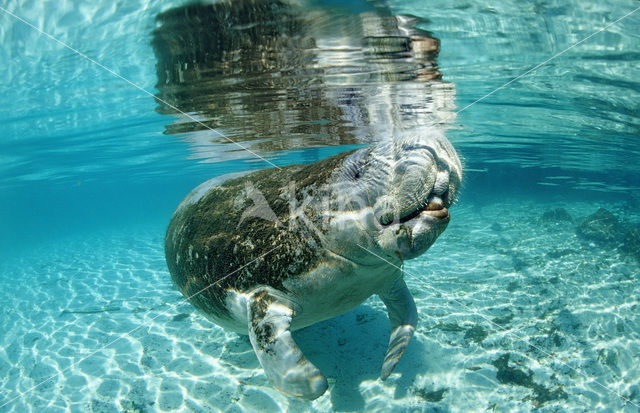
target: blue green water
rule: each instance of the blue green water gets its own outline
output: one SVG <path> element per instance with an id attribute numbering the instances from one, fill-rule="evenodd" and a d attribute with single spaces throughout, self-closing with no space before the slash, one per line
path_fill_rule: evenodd
<path id="1" fill-rule="evenodd" d="M 407 263 L 407 281 L 419 307 L 420 326 L 395 375 L 384 383 L 377 379 L 389 330 L 381 302 L 374 297 L 349 314 L 300 331 L 295 339 L 331 381 L 329 393 L 312 403 L 287 398 L 276 392 L 264 377 L 247 340 L 214 326 L 183 302 L 171 282 L 163 257 L 163 235 L 174 208 L 191 188 L 216 175 L 270 166 L 253 155 L 201 131 L 175 130 L 185 119 L 161 109 L 154 98 L 106 70 L 105 66 L 151 94 L 158 93 L 157 57 L 151 45 L 158 14 L 183 3 L 178 1 L 97 3 L 0 1 L 0 166 L 0 411 L 473 411 L 640 411 L 640 245 L 632 240 L 640 222 L 640 10 L 499 90 L 494 90 L 639 7 L 635 1 L 542 2 L 388 1 L 390 12 L 421 17 L 419 28 L 440 41 L 436 67 L 441 76 L 428 101 L 442 91 L 446 133 L 464 160 L 464 185 L 448 229 L 424 256 Z M 267 95 L 263 108 L 255 87 L 231 89 L 232 102 L 243 102 L 241 112 L 231 103 L 225 118 L 206 114 L 224 134 L 240 141 L 278 166 L 314 161 L 377 139 L 374 133 L 361 140 L 341 138 L 365 130 L 356 117 L 281 118 L 286 141 L 260 127 L 260 121 L 272 128 L 279 98 Z M 612 241 L 604 243 L 579 236 L 575 229 L 600 207 L 609 210 L 619 222 Z M 384 104 L 384 93 L 371 88 L 385 80 L 358 77 L 362 62 L 356 62 L 354 73 L 328 86 L 342 104 L 350 81 L 377 107 Z M 423 122 L 420 90 L 391 90 L 391 101 L 402 91 L 412 103 L 407 125 Z M 313 7 L 340 8 L 344 16 L 368 11 L 372 3 L 354 3 L 349 7 L 317 1 Z M 8 14 L 13 13 L 104 66 L 100 67 Z M 542 216 L 562 207 L 572 220 Z M 255 108 L 242 100 L 245 94 L 257 102 Z M 117 342 L 110 343 L 139 326 L 144 326 Z M 369 102 L 356 96 L 353 107 Z M 290 113 L 307 115 L 298 105 Z"/>

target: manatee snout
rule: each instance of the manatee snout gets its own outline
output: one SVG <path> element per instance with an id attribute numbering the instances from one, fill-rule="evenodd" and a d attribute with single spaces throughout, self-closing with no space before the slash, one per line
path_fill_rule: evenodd
<path id="1" fill-rule="evenodd" d="M 437 172 L 436 179 L 433 186 L 432 193 L 438 196 L 442 195 L 442 194 L 448 190 L 449 186 L 449 181 L 450 173 L 447 169 Z"/>
<path id="2" fill-rule="evenodd" d="M 434 211 L 433 216 L 442 219 L 448 219 L 448 213 L 445 209 L 451 205 L 453 198 L 449 192 L 452 187 L 456 188 L 456 184 L 451 182 L 450 166 L 448 162 L 437 157 L 431 148 L 425 149 L 420 148 L 408 151 L 405 155 L 400 157 L 393 169 L 391 182 L 385 193 L 376 199 L 373 209 L 375 217 L 383 227 L 395 223 L 401 223 L 411 219 L 423 211 Z M 442 211 L 439 215 L 436 211 Z"/>

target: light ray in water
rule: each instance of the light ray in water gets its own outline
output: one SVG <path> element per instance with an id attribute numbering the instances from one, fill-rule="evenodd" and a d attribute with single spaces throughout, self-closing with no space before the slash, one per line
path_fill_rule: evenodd
<path id="1" fill-rule="evenodd" d="M 486 316 L 464 304 L 455 298 L 450 296 L 446 293 L 430 285 L 420 277 L 410 273 L 372 251 L 363 246 L 358 244 L 359 247 L 393 267 L 412 277 L 414 279 L 418 281 L 424 286 L 446 297 L 457 304 L 463 307 L 467 310 L 480 317 L 492 325 L 503 331 L 507 334 L 513 336 L 517 339 L 524 342 L 533 348 L 552 358 L 557 362 L 586 378 L 591 379 L 585 373 L 554 357 L 554 355 L 535 345 L 525 338 L 516 334 L 490 319 Z M 595 380 L 593 380 L 594 383 L 606 390 L 616 395 L 626 402 L 636 407 L 640 408 L 640 406 L 626 397 Z"/>

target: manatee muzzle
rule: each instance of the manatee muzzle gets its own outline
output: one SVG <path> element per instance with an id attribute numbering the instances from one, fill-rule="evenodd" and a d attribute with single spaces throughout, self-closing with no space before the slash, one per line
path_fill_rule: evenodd
<path id="1" fill-rule="evenodd" d="M 374 214 L 382 226 L 386 226 L 396 223 L 402 224 L 422 215 L 446 222 L 450 219 L 448 208 L 450 198 L 448 194 L 450 173 L 447 168 L 437 171 L 433 168 L 419 171 L 404 171 L 399 185 L 391 188 L 391 194 L 381 196 L 376 202 L 374 208 Z"/>

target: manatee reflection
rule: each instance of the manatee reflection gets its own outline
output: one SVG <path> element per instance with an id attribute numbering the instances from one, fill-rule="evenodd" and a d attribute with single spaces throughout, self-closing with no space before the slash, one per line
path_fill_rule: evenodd
<path id="1" fill-rule="evenodd" d="M 436 62 L 440 41 L 419 27 L 424 21 L 410 16 L 395 16 L 387 9 L 363 1 L 360 10 L 296 5 L 281 1 L 246 0 L 208 4 L 192 4 L 171 9 L 159 15 L 152 43 L 156 55 L 159 97 L 214 129 L 260 153 L 265 153 L 318 146 L 348 145 L 389 139 L 401 131 L 453 119 L 454 85 L 442 81 Z M 178 118 L 165 128 L 168 134 L 185 134 L 196 153 L 193 157 L 212 161 L 251 156 L 191 119 L 177 113 L 166 105 L 159 104 L 157 111 Z"/>

